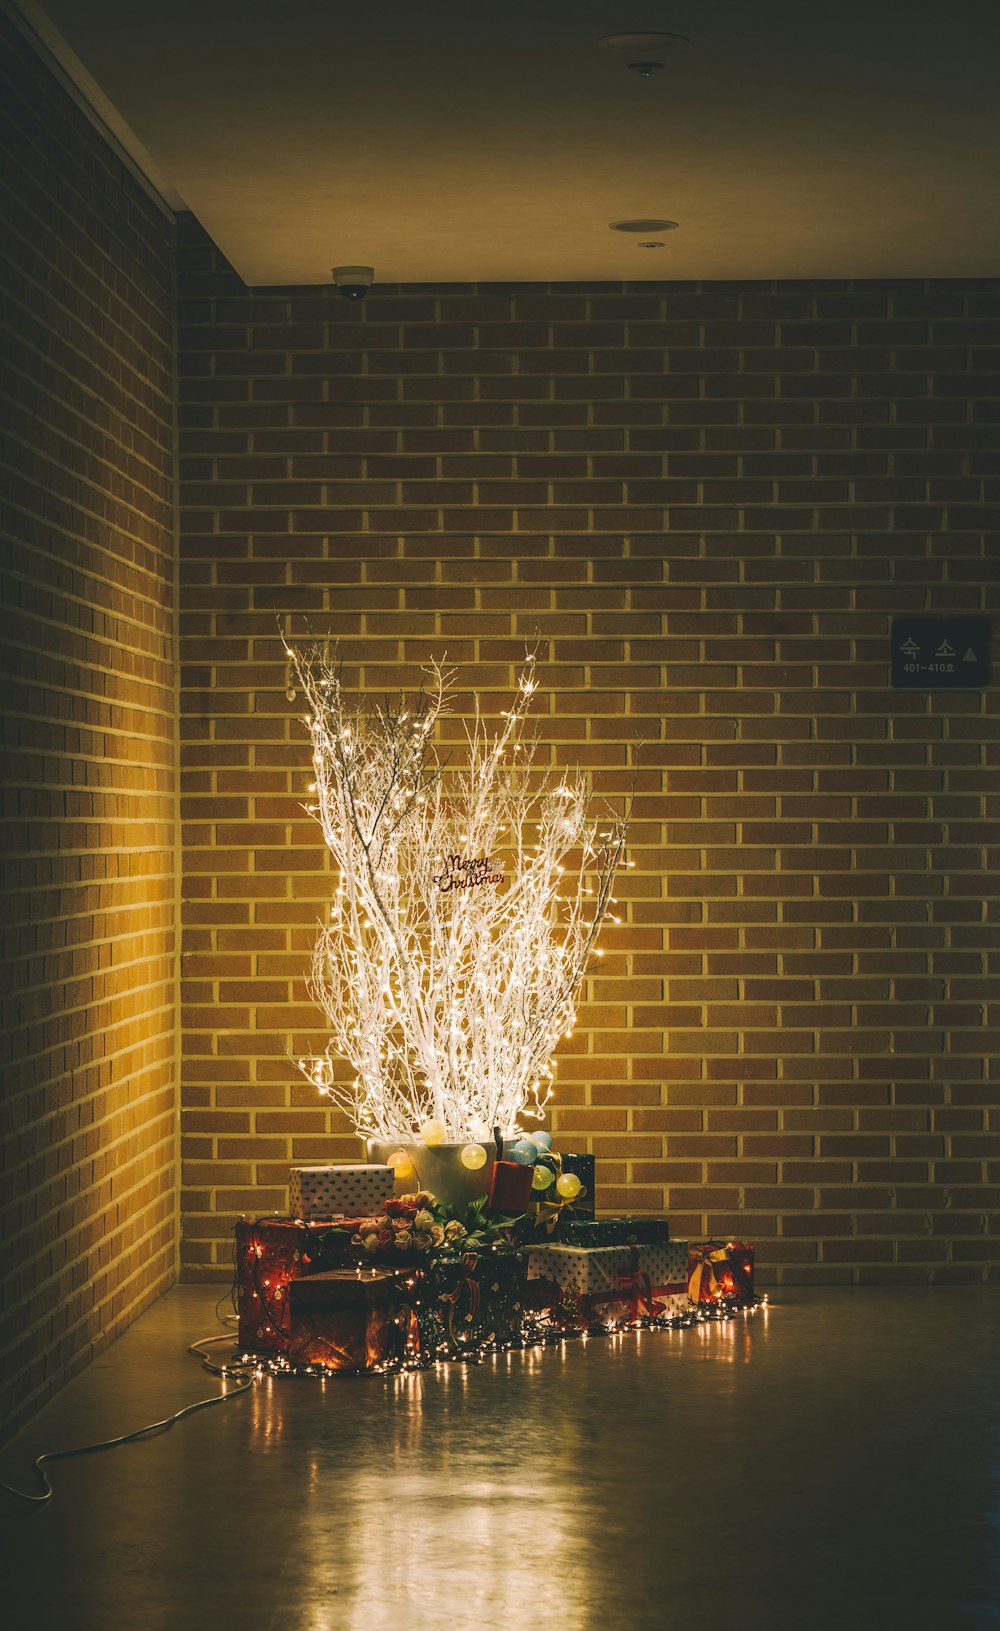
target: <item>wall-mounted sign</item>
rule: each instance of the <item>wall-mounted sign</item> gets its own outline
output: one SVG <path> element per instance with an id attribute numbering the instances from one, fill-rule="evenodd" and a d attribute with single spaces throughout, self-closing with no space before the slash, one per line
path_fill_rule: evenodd
<path id="1" fill-rule="evenodd" d="M 990 618 L 983 616 L 918 616 L 894 618 L 891 631 L 892 687 L 897 688 L 939 689 L 948 688 L 980 688 L 989 684 L 991 627 Z"/>

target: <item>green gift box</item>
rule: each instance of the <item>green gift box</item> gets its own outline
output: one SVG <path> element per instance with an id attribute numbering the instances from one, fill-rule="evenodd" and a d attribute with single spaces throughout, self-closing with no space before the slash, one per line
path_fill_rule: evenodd
<path id="1" fill-rule="evenodd" d="M 576 1175 L 581 1180 L 582 1188 L 580 1197 L 573 1202 L 573 1212 L 578 1219 L 588 1218 L 593 1219 L 595 1212 L 595 1157 L 590 1154 L 569 1152 L 561 1155 L 561 1168 L 563 1173 Z"/>
<path id="2" fill-rule="evenodd" d="M 583 1246 L 621 1246 L 629 1243 L 626 1220 L 618 1219 L 568 1218 L 562 1223 L 560 1238 L 566 1245 Z"/>
<path id="3" fill-rule="evenodd" d="M 570 1221 L 595 1220 L 595 1157 L 591 1154 L 547 1152 L 539 1157 L 535 1167 L 547 1167 L 556 1175 L 551 1184 L 542 1189 L 535 1189 L 529 1213 L 535 1227 L 542 1229 L 552 1238 L 566 1238 L 566 1227 Z M 581 1186 L 579 1193 L 571 1202 L 561 1198 L 555 1185 L 560 1174 L 572 1174 L 579 1179 Z"/>
<path id="4" fill-rule="evenodd" d="M 657 1245 L 670 1240 L 669 1221 L 665 1218 L 650 1217 L 636 1218 L 612 1218 L 600 1219 L 568 1217 L 563 1221 L 559 1237 L 565 1244 L 578 1246 Z"/>
<path id="5" fill-rule="evenodd" d="M 643 1217 L 621 1219 L 625 1232 L 625 1243 L 632 1245 L 656 1245 L 670 1241 L 669 1220 L 665 1217 Z"/>
<path id="6" fill-rule="evenodd" d="M 524 1311 L 524 1291 L 527 1275 L 527 1257 L 522 1251 L 486 1250 L 434 1255 L 423 1274 L 418 1315 L 422 1350 L 427 1357 L 457 1358 L 484 1345 L 508 1346 L 519 1338 Z"/>

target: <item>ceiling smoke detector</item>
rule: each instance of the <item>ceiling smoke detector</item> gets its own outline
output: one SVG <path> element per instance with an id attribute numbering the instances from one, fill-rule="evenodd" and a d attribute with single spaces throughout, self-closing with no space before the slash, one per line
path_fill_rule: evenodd
<path id="1" fill-rule="evenodd" d="M 609 223 L 609 229 L 620 232 L 649 234 L 676 229 L 680 224 L 673 220 L 654 218 L 640 218 L 642 219 L 625 220 Z"/>
<path id="2" fill-rule="evenodd" d="M 646 57 L 657 60 L 662 54 L 679 50 L 690 44 L 689 37 L 677 33 L 663 32 L 631 32 L 605 35 L 599 38 L 597 44 L 606 50 L 627 53 L 637 58 Z"/>

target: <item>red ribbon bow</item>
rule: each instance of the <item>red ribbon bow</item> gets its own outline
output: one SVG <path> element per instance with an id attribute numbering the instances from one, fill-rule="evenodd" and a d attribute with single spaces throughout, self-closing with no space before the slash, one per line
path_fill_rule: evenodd
<path id="1" fill-rule="evenodd" d="M 465 1318 L 467 1324 L 474 1321 L 480 1303 L 480 1289 L 478 1280 L 474 1277 L 472 1271 L 476 1267 L 477 1257 L 475 1253 L 464 1254 L 462 1261 L 465 1271 L 451 1292 L 442 1292 L 439 1299 L 448 1305 L 447 1324 L 449 1336 L 453 1344 L 463 1340 L 462 1336 L 455 1334 L 454 1323 L 463 1290 L 468 1293 L 469 1305 Z M 466 1331 L 463 1337 L 468 1338 L 470 1332 Z"/>
<path id="2" fill-rule="evenodd" d="M 649 1274 L 638 1266 L 638 1248 L 634 1245 L 627 1248 L 630 1254 L 630 1266 L 616 1277 L 615 1290 L 609 1294 L 587 1298 L 586 1302 L 592 1308 L 624 1301 L 628 1304 L 628 1320 L 634 1323 L 642 1316 L 654 1319 L 660 1317 L 665 1311 L 665 1305 L 656 1300 L 656 1293 L 669 1293 L 670 1287 L 659 1287 L 653 1288 Z"/>

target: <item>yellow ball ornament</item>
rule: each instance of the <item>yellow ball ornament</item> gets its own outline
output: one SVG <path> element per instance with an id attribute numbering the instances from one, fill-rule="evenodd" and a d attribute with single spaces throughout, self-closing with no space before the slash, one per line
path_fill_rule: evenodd
<path id="1" fill-rule="evenodd" d="M 562 1173 L 556 1180 L 556 1191 L 565 1200 L 571 1202 L 578 1196 L 583 1186 L 579 1177 L 572 1173 Z"/>
<path id="2" fill-rule="evenodd" d="M 446 1138 L 446 1129 L 440 1121 L 435 1119 L 431 1119 L 421 1124 L 420 1135 L 424 1143 L 429 1147 L 440 1145 L 444 1143 Z"/>
<path id="3" fill-rule="evenodd" d="M 486 1149 L 480 1144 L 476 1143 L 470 1143 L 461 1150 L 461 1161 L 464 1167 L 472 1171 L 480 1170 L 485 1164 L 488 1158 Z"/>
<path id="4" fill-rule="evenodd" d="M 542 1191 L 550 1187 L 556 1177 L 552 1168 L 538 1163 L 533 1169 L 532 1180 L 532 1188 L 537 1191 Z"/>

